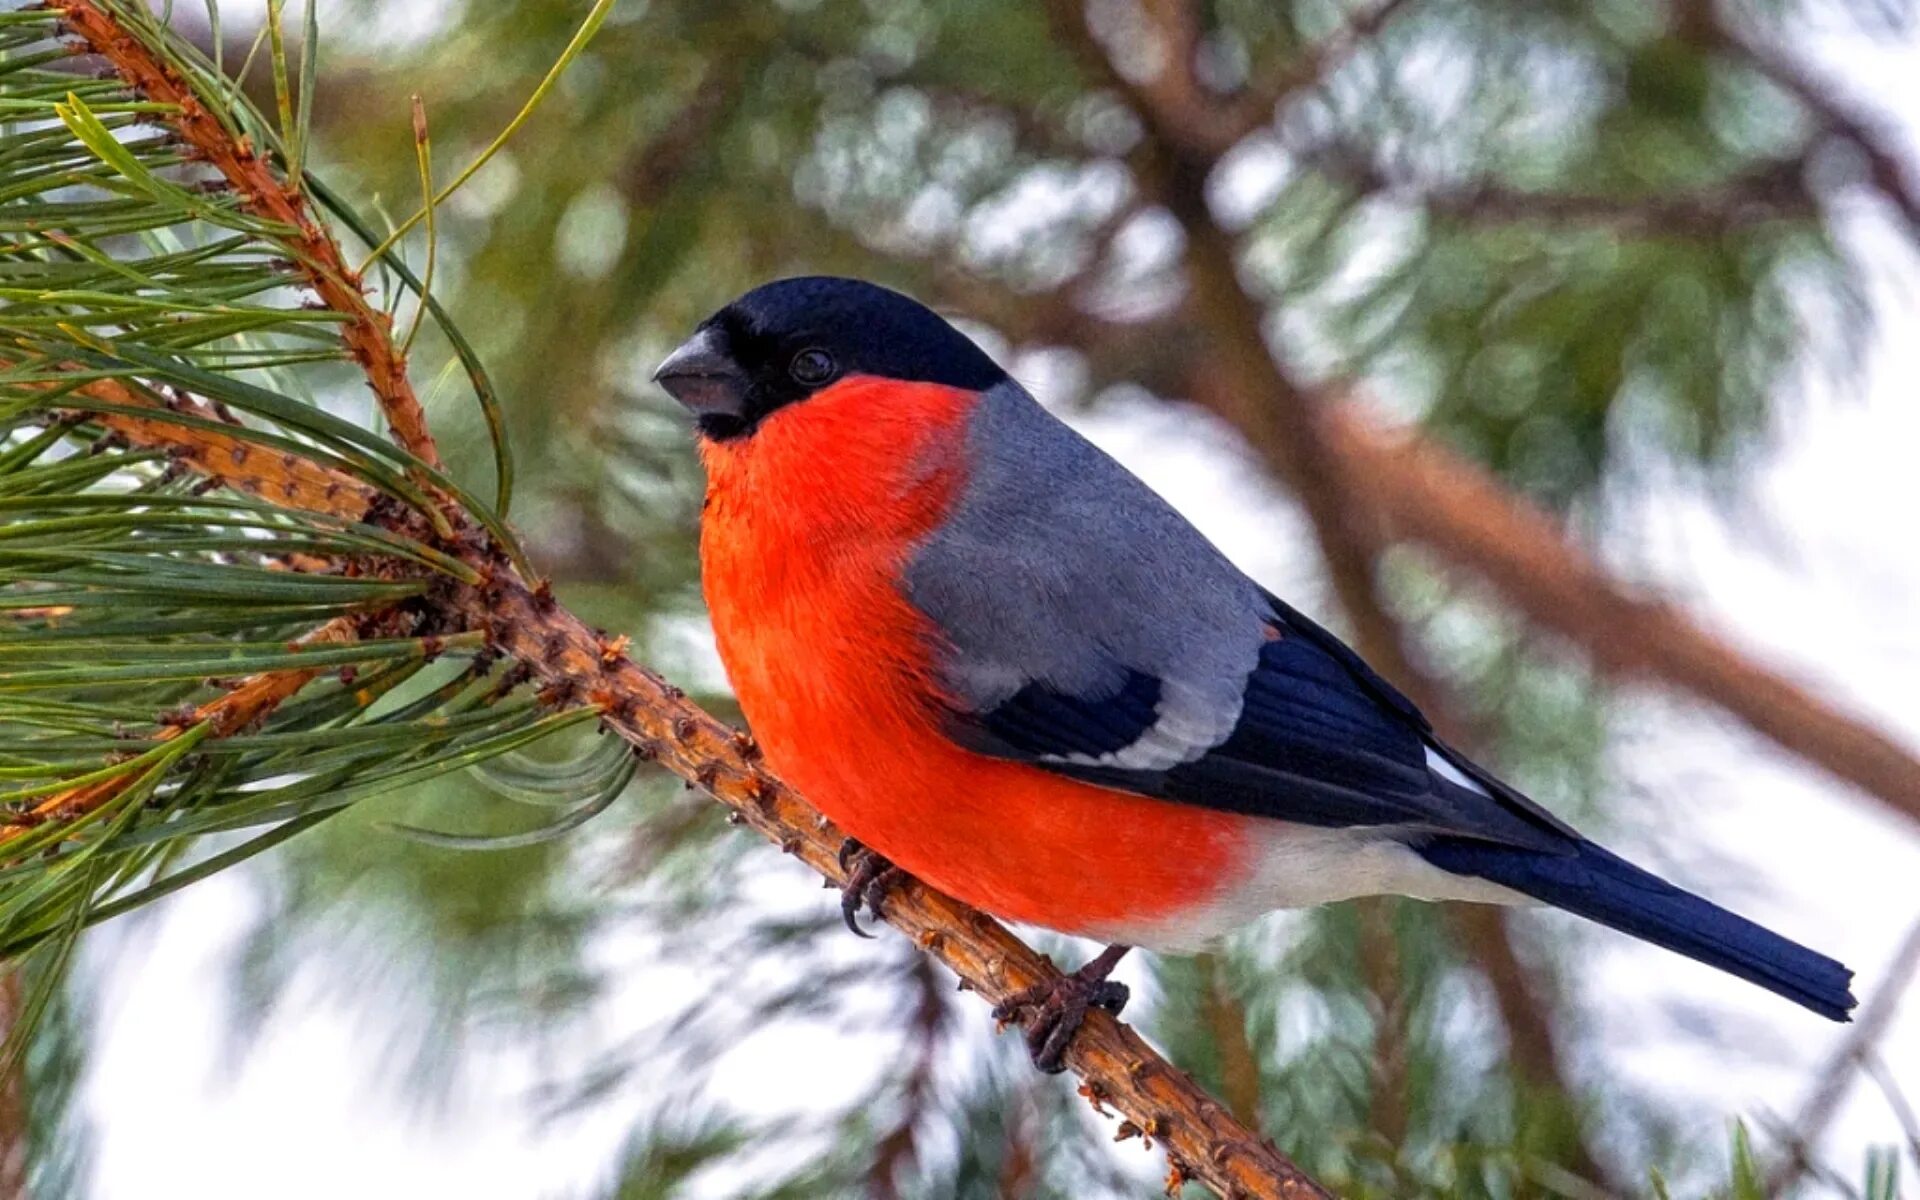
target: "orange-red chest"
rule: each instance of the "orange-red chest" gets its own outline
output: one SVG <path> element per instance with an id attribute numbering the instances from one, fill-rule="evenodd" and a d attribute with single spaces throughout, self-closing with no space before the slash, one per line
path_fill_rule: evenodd
<path id="1" fill-rule="evenodd" d="M 752 729 L 773 766 L 848 833 L 937 887 L 1005 917 L 1110 939 L 1206 902 L 1245 877 L 1247 847 L 1238 818 L 1098 788 L 962 749 L 940 733 L 939 633 L 905 598 L 905 566 L 964 489 L 966 424 L 973 395 L 945 387 L 853 378 L 770 417 L 749 438 L 703 446 L 709 486 L 701 537 L 703 584 L 723 662 Z"/>

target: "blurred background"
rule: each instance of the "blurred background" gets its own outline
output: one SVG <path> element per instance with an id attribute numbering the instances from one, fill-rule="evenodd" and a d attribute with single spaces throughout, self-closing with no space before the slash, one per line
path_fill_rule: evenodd
<path id="1" fill-rule="evenodd" d="M 496 374 L 522 470 L 517 524 L 565 600 L 722 712 L 731 712 L 702 611 L 693 546 L 701 485 L 685 418 L 645 382 L 654 362 L 712 308 L 770 276 L 823 270 L 892 283 L 952 314 L 1041 398 L 1163 492 L 1251 574 L 1347 635 L 1463 742 L 1555 810 L 1653 868 L 1854 966 L 1864 1019 L 1835 1028 L 1745 985 L 1566 917 L 1374 901 L 1270 918 L 1208 956 L 1130 961 L 1131 1019 L 1203 1083 L 1337 1190 L 1353 1196 L 1920 1195 L 1920 1001 L 1900 1002 L 1920 957 L 1920 470 L 1920 36 L 1901 0 L 1382 0 L 1350 7 L 1325 0 L 625 0 L 528 124 L 441 212 L 435 289 Z M 460 777 L 369 803 L 241 869 L 88 935 L 59 1007 L 0 1100 L 37 1200 L 59 1197 L 1106 1197 L 1155 1195 L 1161 1163 L 1105 1126 L 900 937 L 854 940 L 811 873 L 726 826 L 716 805 L 654 777 L 568 840 L 468 854 L 382 833 L 383 822 L 487 832 L 527 819 L 478 780 Z M 402 216 L 419 205 L 408 96 L 423 98 L 443 180 L 499 133 L 586 15 L 583 0 L 320 2 L 318 170 L 365 210 Z M 182 3 L 174 20 L 243 63 L 265 7 L 226 0 L 217 21 Z M 454 467 L 485 479 L 487 442 L 470 406 L 446 400 L 431 413 Z M 1063 962 L 1089 949 L 1042 936 Z"/>

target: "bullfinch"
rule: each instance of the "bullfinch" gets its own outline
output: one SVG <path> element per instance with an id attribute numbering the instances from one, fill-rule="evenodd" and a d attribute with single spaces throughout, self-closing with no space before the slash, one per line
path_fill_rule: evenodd
<path id="1" fill-rule="evenodd" d="M 861 860 L 848 890 L 849 919 L 892 865 L 997 916 L 1109 942 L 1110 949 L 1062 982 L 1003 1004 L 1001 1018 L 1024 1017 L 1035 1061 L 1052 1069 L 1090 1005 L 1118 1010 L 1126 991 L 1105 978 L 1128 946 L 1190 952 L 1268 912 L 1370 895 L 1558 907 L 1734 974 L 1834 1020 L 1848 1020 L 1851 972 L 1838 963 L 1670 884 L 1603 849 L 1438 737 L 1421 711 L 1337 638 L 1245 575 L 1143 482 L 1053 416 L 966 336 L 914 299 L 860 280 L 804 276 L 761 285 L 710 316 L 659 368 L 654 379 L 695 414 L 708 484 L 700 538 L 703 584 L 723 665 L 770 764 L 847 833 Z"/>

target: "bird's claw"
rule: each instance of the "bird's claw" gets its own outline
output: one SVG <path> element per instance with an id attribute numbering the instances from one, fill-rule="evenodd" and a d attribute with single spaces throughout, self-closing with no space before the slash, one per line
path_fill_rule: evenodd
<path id="1" fill-rule="evenodd" d="M 1102 958 L 1073 973 L 1037 984 L 1005 999 L 993 1009 L 993 1017 L 1002 1027 L 1016 1021 L 1023 1022 L 1026 1045 L 1035 1068 L 1054 1075 L 1065 1069 L 1064 1055 L 1090 1010 L 1097 1007 L 1117 1016 L 1127 1003 L 1131 993 L 1126 985 L 1104 978 L 1113 965 Z"/>
<path id="2" fill-rule="evenodd" d="M 836 858 L 847 877 L 841 889 L 841 908 L 844 922 L 853 933 L 864 938 L 872 937 L 859 923 L 859 915 L 863 907 L 877 917 L 881 914 L 881 901 L 905 874 L 883 857 L 867 849 L 855 839 L 847 838 L 843 841 Z"/>

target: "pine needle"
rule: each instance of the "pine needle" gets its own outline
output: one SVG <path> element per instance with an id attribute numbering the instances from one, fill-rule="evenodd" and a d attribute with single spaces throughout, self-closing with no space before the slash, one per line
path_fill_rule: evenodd
<path id="1" fill-rule="evenodd" d="M 485 166 L 526 122 L 551 91 L 568 66 L 581 54 L 611 12 L 616 0 L 597 0 L 567 46 L 526 102 L 507 125 L 462 172 L 418 211 L 404 221 L 367 255 L 358 269 L 363 272 L 417 225 L 427 219 L 432 204 L 442 204 Z"/>

